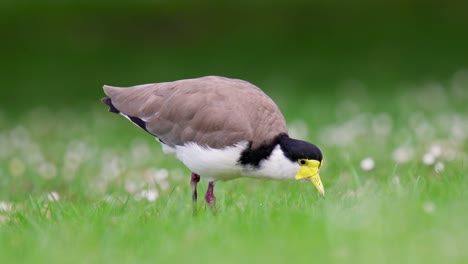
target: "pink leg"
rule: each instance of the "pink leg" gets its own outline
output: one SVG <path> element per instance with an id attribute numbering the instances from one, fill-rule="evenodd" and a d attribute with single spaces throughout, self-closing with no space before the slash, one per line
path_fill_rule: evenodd
<path id="1" fill-rule="evenodd" d="M 191 177 L 191 184 L 192 196 L 192 200 L 194 203 L 197 202 L 197 185 L 200 180 L 200 176 L 197 174 L 192 172 Z"/>
<path id="2" fill-rule="evenodd" d="M 207 191 L 205 197 L 206 202 L 212 207 L 214 207 L 216 203 L 216 198 L 213 192 L 214 190 L 214 182 L 212 181 L 210 182 L 209 182 Z"/>

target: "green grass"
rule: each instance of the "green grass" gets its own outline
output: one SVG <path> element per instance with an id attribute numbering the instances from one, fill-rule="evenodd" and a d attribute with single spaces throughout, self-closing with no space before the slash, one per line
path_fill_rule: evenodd
<path id="1" fill-rule="evenodd" d="M 26 1 L 4 1 L 0 4 L 1 60 L 0 131 L 0 263 L 239 263 L 243 262 L 290 263 L 468 263 L 466 248 L 468 244 L 468 181 L 465 174 L 468 170 L 468 65 L 466 4 L 462 1 L 434 4 L 391 0 L 375 4 L 356 2 L 315 1 L 303 4 L 287 1 L 270 4 L 218 4 L 146 3 L 142 1 L 108 1 L 62 4 Z M 190 172 L 172 157 L 163 155 L 157 142 L 121 117 L 108 113 L 99 100 L 103 83 L 122 86 L 201 76 L 213 74 L 246 79 L 261 87 L 280 105 L 294 133 L 320 146 L 326 156 L 321 175 L 327 198 L 322 200 L 310 182 L 284 182 L 241 180 L 217 184 L 218 212 L 216 216 L 200 201 L 198 215 L 193 218 L 189 181 Z M 359 164 L 368 157 L 376 163 L 368 172 Z M 60 195 L 57 201 L 50 200 L 51 192 Z M 155 201 L 147 201 L 142 194 L 151 194 Z M 199 192 L 203 194 L 207 183 L 200 183 Z"/>
<path id="2" fill-rule="evenodd" d="M 267 263 L 303 262 L 342 263 L 459 263 L 467 262 L 468 229 L 466 223 L 468 213 L 466 139 L 457 129 L 465 129 L 468 123 L 463 105 L 464 97 L 456 96 L 448 85 L 444 91 L 425 88 L 399 92 L 384 98 L 372 95 L 322 100 L 314 106 L 312 99 L 305 99 L 301 105 L 295 104 L 295 98 L 281 98 L 281 105 L 293 129 L 323 148 L 326 163 L 321 173 L 327 196 L 322 200 L 309 182 L 281 182 L 250 180 L 239 180 L 217 184 L 215 192 L 218 199 L 218 211 L 216 215 L 200 201 L 197 216 L 192 216 L 188 170 L 173 158 L 163 155 L 156 142 L 120 117 L 106 113 L 105 106 L 95 105 L 82 109 L 65 109 L 54 111 L 43 108 L 31 110 L 14 120 L 4 115 L 0 120 L 0 198 L 4 210 L 0 211 L 0 258 L 2 263 L 231 263 L 259 261 Z M 405 146 L 413 152 L 407 162 L 397 164 L 392 157 L 394 149 Z M 442 151 L 433 165 L 426 165 L 420 160 L 433 146 L 439 146 Z M 141 190 L 156 190 L 159 195 L 154 202 L 136 198 Z M 367 157 L 375 159 L 375 167 L 367 172 L 360 167 L 360 161 Z M 48 198 L 49 192 L 57 192 L 60 198 L 55 201 Z M 445 168 L 436 173 L 435 166 L 438 161 Z M 433 101 L 417 100 L 422 94 Z M 198 190 L 203 193 L 207 183 L 202 183 Z M 353 136 L 347 142 L 340 133 Z M 317 113 L 321 113 L 309 119 L 311 113 Z"/>

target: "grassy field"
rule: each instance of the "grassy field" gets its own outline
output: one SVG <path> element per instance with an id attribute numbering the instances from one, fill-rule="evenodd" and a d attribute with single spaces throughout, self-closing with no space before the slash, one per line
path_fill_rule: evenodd
<path id="1" fill-rule="evenodd" d="M 159 1 L 30 1 L 0 2 L 0 73 L 0 263 L 239 263 L 243 261 L 269 263 L 468 263 L 468 178 L 468 51 L 466 1 L 423 2 L 419 1 L 317 1 L 247 1 L 238 3 Z M 326 160 L 321 175 L 327 196 L 323 200 L 310 182 L 278 182 L 241 179 L 217 184 L 218 212 L 215 216 L 200 200 L 198 214 L 193 217 L 189 180 L 190 172 L 174 158 L 163 154 L 155 140 L 121 117 L 110 113 L 100 102 L 102 84 L 122 86 L 204 76 L 220 75 L 248 80 L 264 89 L 278 104 L 286 116 L 292 136 L 309 140 L 322 148 Z M 199 192 L 204 193 L 207 183 L 200 183 Z"/>
<path id="2" fill-rule="evenodd" d="M 468 73 L 462 70 L 455 73 L 451 79 L 428 83 L 415 83 L 413 88 L 379 96 L 359 82 L 351 82 L 336 92 L 338 98 L 306 99 L 297 104 L 299 98 L 272 96 L 278 101 L 290 124 L 291 133 L 316 143 L 323 149 L 326 163 L 321 173 L 327 196 L 322 200 L 309 182 L 284 182 L 240 180 L 218 184 L 215 192 L 218 198 L 218 212 L 216 216 L 201 202 L 198 215 L 192 216 L 188 170 L 173 158 L 163 155 L 157 142 L 119 116 L 111 115 L 99 102 L 80 109 L 59 109 L 37 108 L 13 118 L 5 114 L 0 116 L 0 258 L 2 263 L 236 263 L 243 261 L 260 261 L 266 263 L 303 262 L 348 263 L 462 263 L 468 260 L 466 249 L 468 243 L 467 162 L 466 145 L 468 122 L 466 105 Z"/>

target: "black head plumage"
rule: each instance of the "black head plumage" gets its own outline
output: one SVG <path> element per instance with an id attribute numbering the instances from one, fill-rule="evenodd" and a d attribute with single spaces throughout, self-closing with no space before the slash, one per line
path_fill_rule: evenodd
<path id="1" fill-rule="evenodd" d="M 320 162 L 322 161 L 323 157 L 321 150 L 315 145 L 305 141 L 293 139 L 286 135 L 282 135 L 279 139 L 279 143 L 283 152 L 287 158 L 294 162 L 300 159 L 316 160 Z"/>

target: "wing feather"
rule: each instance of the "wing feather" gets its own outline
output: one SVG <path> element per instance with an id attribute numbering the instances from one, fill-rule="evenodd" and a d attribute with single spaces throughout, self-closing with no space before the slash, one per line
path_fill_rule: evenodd
<path id="1" fill-rule="evenodd" d="M 250 141 L 253 148 L 269 142 L 278 134 L 287 133 L 286 123 L 282 114 L 274 102 L 257 87 L 245 81 L 213 76 L 199 78 L 160 83 L 140 85 L 127 88 L 104 86 L 104 91 L 111 100 L 114 107 L 124 114 L 144 120 L 146 130 L 160 139 L 166 144 L 172 147 L 190 142 L 215 148 L 233 145 L 241 141 Z"/>

